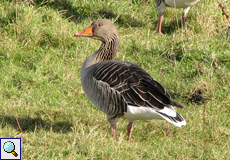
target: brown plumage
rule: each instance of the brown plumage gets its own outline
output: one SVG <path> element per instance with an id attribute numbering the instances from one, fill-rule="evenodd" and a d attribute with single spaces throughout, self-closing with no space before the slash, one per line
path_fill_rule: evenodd
<path id="1" fill-rule="evenodd" d="M 101 19 L 93 22 L 90 27 L 82 31 L 76 33 L 75 36 L 90 37 L 102 41 L 100 48 L 93 54 L 86 59 L 83 64 L 81 70 L 81 78 L 82 86 L 86 94 L 91 101 L 97 108 L 105 113 L 109 122 L 111 123 L 111 132 L 113 137 L 116 138 L 116 123 L 118 122 L 118 118 L 122 117 L 128 119 L 129 123 L 127 127 L 128 133 L 128 140 L 130 139 L 133 128 L 133 121 L 141 119 L 164 119 L 177 126 L 185 125 L 186 123 L 184 119 L 178 114 L 172 106 L 184 107 L 182 104 L 172 101 L 169 94 L 160 83 L 156 81 L 144 70 L 140 67 L 132 63 L 124 61 L 116 61 L 114 60 L 118 50 L 119 44 L 119 37 L 117 29 L 111 21 L 106 19 Z"/>

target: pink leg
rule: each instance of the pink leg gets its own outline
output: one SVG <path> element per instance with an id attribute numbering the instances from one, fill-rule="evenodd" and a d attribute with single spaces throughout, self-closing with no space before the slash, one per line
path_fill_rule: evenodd
<path id="1" fill-rule="evenodd" d="M 116 141 L 116 124 L 111 124 L 111 132 L 112 136 Z"/>
<path id="2" fill-rule="evenodd" d="M 182 22 L 184 27 L 185 25 L 185 24 L 187 17 L 187 13 L 183 13 L 182 18 Z"/>
<path id="3" fill-rule="evenodd" d="M 157 32 L 160 34 L 158 35 L 163 35 L 161 31 L 161 27 L 163 19 L 163 12 L 159 12 L 158 19 L 158 27 Z"/>
<path id="4" fill-rule="evenodd" d="M 133 122 L 130 122 L 127 126 L 128 136 L 128 140 L 127 138 L 128 142 L 131 138 L 132 131 L 133 129 Z"/>
<path id="5" fill-rule="evenodd" d="M 183 10 L 182 21 L 183 26 L 185 26 L 185 23 L 187 18 L 187 14 L 190 9 L 190 7 L 189 7 L 187 8 L 186 8 Z"/>

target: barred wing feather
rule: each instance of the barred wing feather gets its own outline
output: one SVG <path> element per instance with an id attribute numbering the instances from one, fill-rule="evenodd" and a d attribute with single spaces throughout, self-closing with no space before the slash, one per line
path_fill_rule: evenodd
<path id="1" fill-rule="evenodd" d="M 148 73 L 138 66 L 134 64 L 128 62 L 118 61 L 104 61 L 99 64 L 95 68 L 93 76 L 96 80 L 101 81 L 108 84 L 110 88 L 115 90 L 122 95 L 126 103 L 136 106 L 149 107 L 157 109 L 162 109 L 168 105 L 173 105 L 173 101 L 170 98 L 169 93 L 165 90 L 163 86 L 152 78 Z"/>

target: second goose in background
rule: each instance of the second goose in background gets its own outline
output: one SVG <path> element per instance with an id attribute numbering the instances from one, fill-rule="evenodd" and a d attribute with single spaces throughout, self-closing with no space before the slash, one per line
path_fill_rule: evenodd
<path id="1" fill-rule="evenodd" d="M 162 35 L 161 28 L 162 23 L 163 19 L 163 12 L 165 11 L 166 7 L 179 8 L 183 8 L 184 10 L 183 9 L 182 21 L 183 25 L 185 25 L 186 17 L 187 19 L 187 14 L 191 6 L 197 3 L 200 0 L 154 0 L 156 4 L 158 12 L 158 27 L 157 32 L 161 35 Z"/>

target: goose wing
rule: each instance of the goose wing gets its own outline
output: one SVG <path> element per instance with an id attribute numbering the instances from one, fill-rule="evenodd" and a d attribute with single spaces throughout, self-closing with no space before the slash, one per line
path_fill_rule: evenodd
<path id="1" fill-rule="evenodd" d="M 93 77 L 97 80 L 105 83 L 109 85 L 111 89 L 116 90 L 116 92 L 120 94 L 128 105 L 139 107 L 139 106 L 144 107 L 150 107 L 156 109 L 163 109 L 169 105 L 175 105 L 177 102 L 172 101 L 168 92 L 164 88 L 161 84 L 156 81 L 144 70 L 138 66 L 132 63 L 121 61 L 103 61 L 105 62 L 100 62 L 100 64 L 96 66 L 94 72 Z"/>

